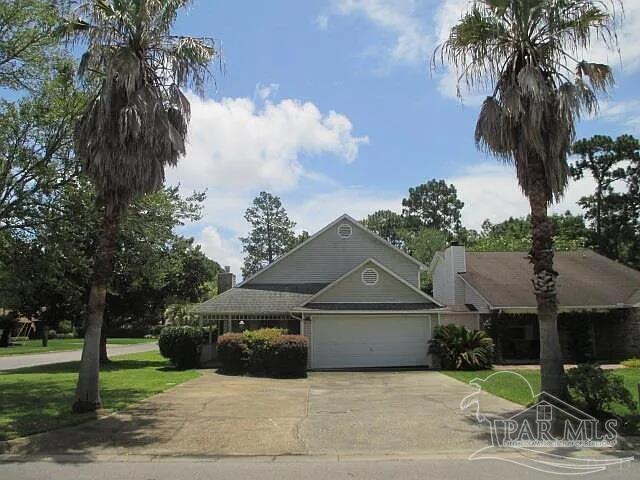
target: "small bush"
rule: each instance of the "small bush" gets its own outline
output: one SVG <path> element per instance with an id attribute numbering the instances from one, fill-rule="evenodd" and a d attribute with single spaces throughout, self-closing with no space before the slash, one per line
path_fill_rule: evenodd
<path id="1" fill-rule="evenodd" d="M 251 374 L 261 375 L 265 374 L 285 377 L 298 376 L 304 376 L 306 371 L 308 346 L 306 337 L 299 335 L 284 335 L 284 330 L 276 328 L 267 328 L 241 333 L 228 333 L 219 337 L 217 346 L 218 356 L 224 371 L 234 373 L 240 373 L 248 370 Z"/>
<path id="2" fill-rule="evenodd" d="M 429 343 L 429 352 L 439 357 L 443 369 L 456 370 L 478 370 L 491 368 L 494 354 L 494 342 L 485 331 L 469 330 L 463 326 L 450 324 L 436 327 L 433 338 Z"/>
<path id="3" fill-rule="evenodd" d="M 49 329 L 47 333 L 48 339 L 55 339 L 59 338 L 57 333 L 56 330 L 50 329 Z"/>
<path id="4" fill-rule="evenodd" d="M 301 335 L 281 335 L 272 343 L 271 362 L 271 371 L 275 376 L 290 377 L 302 377 L 306 376 L 306 372 L 308 352 L 308 342 L 307 338 Z"/>
<path id="5" fill-rule="evenodd" d="M 605 418 L 611 416 L 615 404 L 626 406 L 631 411 L 636 410 L 631 392 L 625 388 L 622 378 L 610 372 L 605 371 L 595 364 L 582 364 L 567 371 L 567 377 L 570 397 L 573 404 L 585 412 L 599 418 Z"/>
<path id="6" fill-rule="evenodd" d="M 218 337 L 217 346 L 218 358 L 222 365 L 222 369 L 227 372 L 236 373 L 242 372 L 246 369 L 248 364 L 250 351 L 246 343 L 246 337 L 241 333 L 227 333 Z"/>
<path id="7" fill-rule="evenodd" d="M 58 334 L 68 334 L 73 333 L 73 326 L 70 320 L 63 320 L 59 322 L 57 326 L 57 330 L 56 330 Z"/>
<path id="8" fill-rule="evenodd" d="M 272 354 L 272 346 L 275 341 L 283 335 L 284 330 L 277 328 L 265 328 L 256 330 L 243 332 L 243 340 L 247 347 L 250 353 L 248 357 L 247 367 L 250 372 L 254 374 L 264 374 L 270 370 L 270 366 Z"/>
<path id="9" fill-rule="evenodd" d="M 182 369 L 193 368 L 199 366 L 199 347 L 203 342 L 203 338 L 201 330 L 197 328 L 188 326 L 177 327 L 169 326 L 162 329 L 159 339 L 159 348 L 160 352 L 164 357 L 169 359 L 177 368 Z"/>
<path id="10" fill-rule="evenodd" d="M 621 362 L 622 365 L 631 368 L 640 368 L 640 358 L 632 358 Z"/>

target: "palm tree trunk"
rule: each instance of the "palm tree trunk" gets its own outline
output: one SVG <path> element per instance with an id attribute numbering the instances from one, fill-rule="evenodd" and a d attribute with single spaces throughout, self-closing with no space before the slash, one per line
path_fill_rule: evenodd
<path id="1" fill-rule="evenodd" d="M 102 406 L 99 390 L 100 349 L 101 333 L 105 307 L 107 290 L 113 270 L 113 261 L 118 231 L 121 218 L 119 212 L 115 212 L 106 212 L 103 218 L 102 228 L 95 255 L 93 279 L 90 291 L 88 306 L 89 313 L 81 360 L 80 370 L 73 407 L 74 412 L 83 412 L 94 411 Z"/>
<path id="2" fill-rule="evenodd" d="M 529 200 L 531 211 L 532 235 L 532 241 L 531 261 L 534 273 L 532 281 L 536 298 L 539 324 L 541 380 L 541 391 L 561 399 L 566 398 L 566 381 L 557 325 L 558 313 L 556 283 L 557 273 L 553 268 L 553 225 L 547 214 L 548 197 L 543 163 L 532 161 L 529 167 Z"/>

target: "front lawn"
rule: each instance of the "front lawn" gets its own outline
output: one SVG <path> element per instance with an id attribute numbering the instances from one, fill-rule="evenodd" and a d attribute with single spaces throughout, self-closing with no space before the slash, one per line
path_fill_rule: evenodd
<path id="1" fill-rule="evenodd" d="M 81 349 L 83 345 L 83 339 L 79 338 L 70 338 L 66 339 L 50 339 L 47 347 L 42 347 L 42 339 L 36 339 L 20 342 L 20 344 L 9 347 L 0 348 L 0 356 L 16 355 L 21 354 L 49 353 L 59 351 L 64 351 Z M 107 341 L 109 345 L 126 345 L 157 342 L 157 339 L 133 338 L 109 338 Z"/>
<path id="2" fill-rule="evenodd" d="M 96 414 L 72 414 L 71 408 L 78 372 L 79 362 L 63 363 L 4 372 L 0 372 L 0 441 L 48 430 L 94 418 Z M 112 363 L 101 371 L 101 393 L 105 411 L 109 412 L 120 409 L 200 375 L 197 370 L 177 371 L 170 367 L 167 361 L 156 352 L 146 352 L 112 358 Z"/>
<path id="3" fill-rule="evenodd" d="M 531 400 L 531 396 L 527 385 L 520 377 L 501 373 L 493 376 L 486 382 L 482 384 L 484 390 L 495 395 L 522 405 L 527 405 Z M 630 390 L 637 404 L 638 401 L 638 383 L 640 383 L 640 368 L 623 368 L 615 370 L 615 373 L 623 378 L 626 388 Z M 505 371 L 484 370 L 480 371 L 443 371 L 442 373 L 466 383 L 476 378 L 485 379 L 495 373 Z M 540 377 L 539 370 L 518 370 L 514 369 L 513 371 L 523 376 L 531 385 L 535 393 L 539 393 L 540 387 Z"/>

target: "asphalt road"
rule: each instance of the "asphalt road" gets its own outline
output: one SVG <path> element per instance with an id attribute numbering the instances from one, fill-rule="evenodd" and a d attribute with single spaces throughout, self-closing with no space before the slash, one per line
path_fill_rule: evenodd
<path id="1" fill-rule="evenodd" d="M 367 459 L 353 459 L 301 457 L 252 457 L 236 459 L 229 457 L 216 460 L 191 458 L 170 460 L 150 458 L 145 460 L 129 459 L 122 461 L 109 461 L 86 463 L 39 461 L 12 463 L 0 462 L 1 478 L 8 480 L 24 480 L 72 478 L 76 480 L 105 480 L 109 479 L 152 480 L 249 479 L 272 480 L 336 480 L 347 479 L 380 480 L 387 479 L 418 480 L 433 479 L 478 480 L 502 478 L 520 478 L 524 480 L 559 479 L 559 475 L 542 473 L 503 461 L 471 461 L 459 458 Z M 640 462 L 636 462 L 608 468 L 604 471 L 579 477 L 596 480 L 615 479 L 640 479 Z"/>
<path id="2" fill-rule="evenodd" d="M 0 357 L 0 371 L 43 365 L 76 361 L 81 360 L 81 350 L 66 351 L 47 353 L 4 356 Z M 126 345 L 114 345 L 108 346 L 108 354 L 112 356 L 143 352 L 157 350 L 157 344 L 153 343 L 144 343 L 146 344 Z"/>

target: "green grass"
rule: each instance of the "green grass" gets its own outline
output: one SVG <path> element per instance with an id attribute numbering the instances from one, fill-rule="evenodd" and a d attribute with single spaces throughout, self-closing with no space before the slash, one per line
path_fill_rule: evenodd
<path id="1" fill-rule="evenodd" d="M 492 377 L 482 384 L 483 390 L 521 405 L 526 405 L 530 403 L 532 398 L 529 387 L 525 381 L 517 376 L 503 373 L 503 371 L 485 370 L 479 371 L 443 371 L 444 374 L 461 381 L 467 383 L 476 378 L 485 379 L 490 376 Z M 535 370 L 513 370 L 529 382 L 536 395 L 539 392 L 540 388 L 540 378 L 539 371 Z"/>
<path id="2" fill-rule="evenodd" d="M 0 348 L 0 356 L 16 355 L 23 354 L 48 353 L 59 351 L 65 351 L 81 349 L 83 344 L 83 339 L 75 338 L 67 339 L 50 339 L 47 347 L 43 347 L 40 339 L 29 340 L 18 345 L 4 348 Z M 107 340 L 109 345 L 127 345 L 149 343 L 156 342 L 158 339 L 130 338 L 115 338 Z"/>
<path id="3" fill-rule="evenodd" d="M 635 357 L 637 358 L 632 358 L 621 362 L 621 364 L 627 367 L 634 368 L 640 368 L 640 358 Z"/>
<path id="4" fill-rule="evenodd" d="M 502 373 L 498 373 L 482 384 L 484 390 L 495 395 L 506 399 L 521 405 L 527 405 L 531 400 L 531 395 L 527 384 L 520 378 L 516 376 Z M 640 383 L 640 368 L 623 368 L 615 370 L 615 374 L 621 376 L 624 380 L 626 388 L 630 390 L 637 404 L 638 401 L 638 383 Z M 475 378 L 485 379 L 495 373 L 503 371 L 484 370 L 475 372 L 457 371 L 443 371 L 443 373 L 451 377 L 466 383 Z M 540 389 L 540 375 L 538 370 L 519 370 L 515 369 L 511 370 L 523 376 L 531 385 L 536 395 Z"/>
<path id="5" fill-rule="evenodd" d="M 4 372 L 0 372 L 0 440 L 10 439 L 85 421 L 94 418 L 95 414 L 72 414 L 71 409 L 78 372 L 78 361 L 69 363 L 43 366 Z M 116 411 L 200 375 L 197 370 L 177 371 L 170 367 L 167 361 L 156 352 L 147 352 L 123 356 L 114 357 L 112 363 L 101 371 L 101 395 L 105 411 Z"/>

